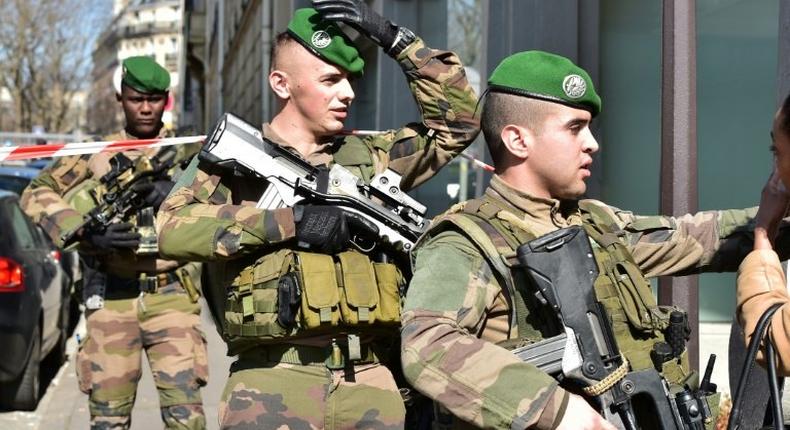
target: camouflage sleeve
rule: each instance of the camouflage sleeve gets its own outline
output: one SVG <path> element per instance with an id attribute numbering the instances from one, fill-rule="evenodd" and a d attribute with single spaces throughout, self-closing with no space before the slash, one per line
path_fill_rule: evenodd
<path id="1" fill-rule="evenodd" d="M 40 225 L 57 246 L 62 246 L 61 236 L 77 227 L 82 222 L 83 216 L 65 201 L 63 197 L 68 191 L 88 177 L 87 158 L 78 156 L 60 157 L 48 167 L 42 170 L 37 177 L 33 179 L 23 192 L 21 198 L 21 206 L 27 215 Z"/>
<path id="2" fill-rule="evenodd" d="M 460 419 L 486 429 L 554 428 L 562 417 L 568 397 L 566 392 L 559 388 L 555 380 L 535 367 L 520 361 L 506 349 L 480 337 L 484 330 L 489 329 L 490 317 L 498 313 L 507 315 L 507 305 L 497 312 L 495 303 L 504 301 L 501 289 L 492 276 L 490 267 L 469 241 L 454 232 L 445 232 L 427 241 L 417 250 L 414 275 L 409 287 L 402 319 L 402 347 L 401 354 L 405 376 L 418 390 L 439 403 Z"/>
<path id="3" fill-rule="evenodd" d="M 296 232 L 291 208 L 264 210 L 253 207 L 255 202 L 234 202 L 229 188 L 222 183 L 223 178 L 217 174 L 209 174 L 210 166 L 203 165 L 196 156 L 181 176 L 171 192 L 163 203 L 157 216 L 157 230 L 159 234 L 160 254 L 166 258 L 191 261 L 207 261 L 231 258 L 247 253 L 264 245 L 277 243 L 292 238 Z"/>
<path id="4" fill-rule="evenodd" d="M 739 268 L 737 282 L 737 313 L 740 323 L 744 330 L 745 340 L 748 346 L 754 333 L 758 321 L 765 312 L 772 306 L 778 303 L 782 305 L 773 316 L 768 329 L 777 354 L 779 371 L 785 375 L 790 374 L 790 307 L 785 278 L 778 255 L 773 250 L 754 250 L 744 259 Z M 765 366 L 765 356 L 764 349 L 760 348 L 757 358 L 761 365 Z"/>
<path id="5" fill-rule="evenodd" d="M 398 61 L 406 75 L 411 92 L 418 106 L 421 116 L 421 122 L 408 124 L 402 128 L 369 138 L 369 143 L 377 152 L 380 159 L 389 159 L 389 167 L 402 175 L 401 189 L 410 190 L 429 179 L 473 142 L 480 130 L 479 118 L 475 114 L 477 98 L 466 77 L 463 66 L 455 53 L 428 48 L 421 39 L 417 39 L 398 56 Z"/>
<path id="6" fill-rule="evenodd" d="M 670 275 L 682 275 L 694 273 L 717 271 L 735 271 L 752 246 L 753 221 L 758 208 L 705 211 L 676 217 L 664 216 L 641 216 L 610 207 L 626 232 L 633 256 L 647 277 Z"/>

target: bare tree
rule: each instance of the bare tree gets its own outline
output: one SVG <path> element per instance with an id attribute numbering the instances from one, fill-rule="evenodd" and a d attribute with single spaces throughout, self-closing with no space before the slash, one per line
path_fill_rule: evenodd
<path id="1" fill-rule="evenodd" d="M 465 64 L 472 67 L 479 68 L 480 54 L 482 49 L 481 45 L 482 21 L 481 23 L 482 9 L 481 0 L 449 0 L 448 8 L 449 14 L 448 44 L 450 49 L 459 54 Z"/>
<path id="2" fill-rule="evenodd" d="M 109 12 L 107 0 L 0 0 L 0 14 L 5 22 L 14 24 L 0 26 L 0 87 L 5 87 L 13 100 L 12 125 L 18 131 L 29 131 L 36 124 L 51 132 L 65 131 L 75 128 L 76 115 L 73 111 L 73 100 L 77 92 L 86 88 L 90 70 L 91 50 L 94 40 Z"/>

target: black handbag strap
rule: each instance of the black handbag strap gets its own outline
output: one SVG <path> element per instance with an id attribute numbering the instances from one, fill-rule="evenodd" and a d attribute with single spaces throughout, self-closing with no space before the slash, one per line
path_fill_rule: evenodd
<path id="1" fill-rule="evenodd" d="M 734 430 L 738 429 L 743 401 L 743 396 L 749 380 L 749 376 L 756 362 L 756 358 L 759 347 L 765 337 L 772 317 L 783 304 L 778 302 L 767 309 L 758 321 L 749 344 L 746 357 L 734 398 L 727 430 Z M 772 414 L 776 428 L 783 428 L 781 400 L 781 395 L 776 367 L 776 361 L 773 343 L 769 335 L 766 344 L 766 351 L 769 385 L 771 392 Z"/>

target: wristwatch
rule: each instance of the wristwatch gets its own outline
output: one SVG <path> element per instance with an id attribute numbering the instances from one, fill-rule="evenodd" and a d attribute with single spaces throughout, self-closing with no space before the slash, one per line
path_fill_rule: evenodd
<path id="1" fill-rule="evenodd" d="M 397 33 L 394 41 L 391 47 L 387 50 L 387 54 L 394 58 L 398 57 L 399 54 L 416 39 L 415 35 L 412 31 L 405 27 L 400 26 Z"/>

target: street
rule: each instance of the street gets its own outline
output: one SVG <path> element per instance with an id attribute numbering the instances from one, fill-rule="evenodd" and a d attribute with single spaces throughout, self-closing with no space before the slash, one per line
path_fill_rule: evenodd
<path id="1" fill-rule="evenodd" d="M 0 428 L 7 430 L 30 430 L 59 428 L 66 430 L 83 430 L 89 428 L 89 417 L 87 396 L 79 391 L 74 364 L 75 354 L 77 346 L 75 335 L 71 335 L 68 345 L 68 360 L 53 377 L 36 411 L 30 412 L 8 412 L 0 413 Z M 227 376 L 229 365 L 233 360 L 225 355 L 226 348 L 215 328 L 204 302 L 203 303 L 202 322 L 208 345 L 210 375 L 208 385 L 202 390 L 208 430 L 218 429 L 217 407 Z M 164 428 L 160 417 L 157 393 L 146 360 L 143 360 L 144 371 L 138 388 L 137 398 L 132 416 L 132 429 L 151 429 Z M 84 320 L 81 320 L 74 333 L 84 336 Z"/>

